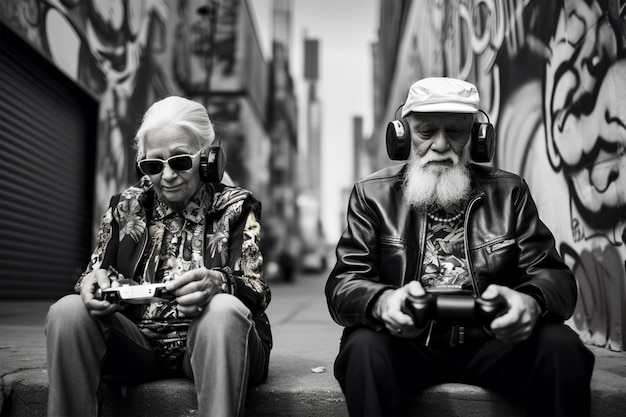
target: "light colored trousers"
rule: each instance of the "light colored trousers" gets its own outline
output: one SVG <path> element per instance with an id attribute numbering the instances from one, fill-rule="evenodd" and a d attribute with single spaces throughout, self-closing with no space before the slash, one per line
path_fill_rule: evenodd
<path id="1" fill-rule="evenodd" d="M 51 306 L 46 320 L 47 360 L 49 383 L 48 416 L 98 416 L 101 411 L 100 395 L 104 375 L 117 375 L 124 377 L 141 377 L 138 381 L 147 381 L 171 376 L 161 366 L 147 339 L 131 321 L 121 313 L 95 318 L 90 315 L 79 295 L 73 294 L 64 297 Z M 237 416 L 243 414 L 248 381 L 252 383 L 260 382 L 269 356 L 257 333 L 250 311 L 241 301 L 232 295 L 216 294 L 201 314 L 192 321 L 188 332 L 187 351 L 183 363 L 185 375 L 193 380 L 197 395 L 199 416 Z"/>

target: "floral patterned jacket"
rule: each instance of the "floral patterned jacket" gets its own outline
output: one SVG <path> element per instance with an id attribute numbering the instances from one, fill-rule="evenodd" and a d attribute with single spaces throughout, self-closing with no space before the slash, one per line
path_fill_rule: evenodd
<path id="1" fill-rule="evenodd" d="M 269 353 L 272 345 L 272 338 L 269 321 L 265 311 L 271 299 L 270 289 L 263 277 L 263 259 L 259 249 L 261 204 L 247 190 L 222 184 L 212 185 L 206 184 L 205 189 L 208 199 L 208 211 L 204 220 L 204 264 L 207 268 L 220 270 L 227 276 L 230 283 L 229 292 L 239 298 L 252 312 L 257 330 Z M 83 277 L 96 269 L 105 269 L 112 267 L 125 277 L 139 283 L 154 282 L 154 268 L 150 269 L 150 248 L 154 246 L 148 231 L 153 216 L 159 213 L 160 207 L 153 207 L 160 202 L 148 177 L 143 177 L 138 183 L 112 198 L 108 209 L 105 213 L 98 233 L 96 245 L 86 269 L 75 285 L 75 291 L 80 292 Z M 134 322 L 139 319 L 124 311 Z M 189 215 L 199 215 L 197 209 Z"/>

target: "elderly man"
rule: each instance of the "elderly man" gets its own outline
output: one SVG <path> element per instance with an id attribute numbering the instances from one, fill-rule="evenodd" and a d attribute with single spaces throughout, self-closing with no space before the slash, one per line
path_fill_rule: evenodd
<path id="1" fill-rule="evenodd" d="M 397 129 L 391 129 L 387 144 L 391 159 L 409 158 L 408 162 L 375 173 L 355 184 L 349 202 L 346 228 L 337 245 L 337 262 L 328 279 L 325 290 L 331 317 L 345 328 L 334 371 L 345 395 L 350 415 L 401 415 L 406 399 L 425 387 L 444 382 L 468 383 L 513 394 L 523 399 L 528 415 L 585 415 L 590 413 L 590 381 L 595 357 L 564 322 L 574 311 L 577 295 L 575 279 L 556 251 L 553 236 L 540 219 L 525 180 L 513 174 L 470 162 L 470 154 L 483 162 L 489 159 L 491 125 L 475 122 L 479 107 L 479 93 L 474 85 L 454 78 L 426 78 L 411 85 Z M 499 300 L 502 304 L 494 316 L 479 317 L 482 310 L 473 308 Z"/>

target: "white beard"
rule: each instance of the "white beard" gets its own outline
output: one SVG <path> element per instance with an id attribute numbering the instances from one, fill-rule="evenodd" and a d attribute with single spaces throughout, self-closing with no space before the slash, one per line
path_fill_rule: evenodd
<path id="1" fill-rule="evenodd" d="M 469 159 L 468 152 L 469 147 L 465 147 L 462 159 L 452 151 L 442 155 L 429 153 L 422 157 L 416 156 L 408 162 L 403 185 L 403 200 L 410 208 L 421 208 L 436 207 L 444 209 L 462 202 L 467 199 L 471 190 L 469 170 L 467 164 Z M 454 162 L 451 167 L 445 167 L 426 164 L 431 161 L 450 159 Z"/>

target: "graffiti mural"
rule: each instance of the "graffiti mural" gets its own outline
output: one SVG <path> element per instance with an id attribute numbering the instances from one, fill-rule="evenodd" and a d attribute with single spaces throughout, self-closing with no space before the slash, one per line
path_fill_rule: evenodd
<path id="1" fill-rule="evenodd" d="M 26 1 L 10 1 L 4 4 L 3 17 L 28 39 L 36 45 L 65 73 L 99 100 L 99 109 L 97 138 L 85 138 L 97 142 L 95 190 L 95 207 L 102 211 L 107 205 L 110 196 L 125 187 L 134 177 L 134 167 L 132 142 L 138 121 L 149 103 L 171 91 L 155 58 L 166 46 L 164 36 L 164 25 L 169 15 L 168 2 L 163 0 L 141 1 L 114 1 L 30 0 Z"/>
<path id="2" fill-rule="evenodd" d="M 493 165 L 522 175 L 527 180 L 535 198 L 541 217 L 554 233 L 560 252 L 575 274 L 579 288 L 579 299 L 574 316 L 569 322 L 588 343 L 624 351 L 626 332 L 626 96 L 626 0 L 569 0 L 565 1 L 513 0 L 426 0 L 413 3 L 412 16 L 404 37 L 410 39 L 410 57 L 398 57 L 407 71 L 396 76 L 407 82 L 424 76 L 445 75 L 466 79 L 476 84 L 481 92 L 481 106 L 488 114 L 497 131 L 497 152 Z"/>
<path id="3" fill-rule="evenodd" d="M 269 110 L 282 104 L 270 96 L 271 71 L 275 71 L 264 51 L 255 21 L 257 17 L 250 0 L 0 0 L 0 19 L 3 31 L 7 27 L 29 43 L 33 50 L 46 58 L 91 96 L 98 105 L 97 126 L 88 126 L 89 131 L 95 131 L 94 137 L 85 138 L 90 144 L 89 149 L 95 149 L 94 208 L 92 227 L 94 236 L 110 197 L 134 182 L 138 174 L 135 162 L 134 136 L 145 110 L 156 100 L 172 94 L 181 95 L 205 104 L 215 126 L 216 138 L 226 154 L 226 170 L 222 183 L 240 185 L 251 191 L 270 208 L 274 206 L 270 180 L 273 124 L 293 123 L 297 113 Z M 286 134 L 277 134 L 276 142 L 288 144 L 286 151 L 295 153 L 297 131 L 291 131 Z M 297 184 L 297 177 L 285 177 L 281 185 L 292 192 Z M 271 250 L 265 259 L 270 263 L 281 254 Z M 272 225 L 272 211 L 263 214 Z M 40 141 L 52 141 L 58 138 L 41 136 Z M 292 84 L 285 95 L 294 94 Z M 281 204 L 296 205 L 293 199 Z M 65 81 L 56 71 L 54 76 Z M 283 18 L 291 20 L 290 13 Z M 33 52 L 26 48 L 25 55 Z"/>
<path id="4" fill-rule="evenodd" d="M 135 180 L 137 174 L 134 161 L 133 138 L 144 111 L 155 100 L 171 94 L 179 94 L 203 102 L 223 132 L 241 119 L 238 100 L 232 100 L 232 93 L 242 91 L 242 69 L 247 63 L 253 73 L 258 59 L 242 63 L 242 56 L 250 55 L 250 48 L 243 52 L 238 33 L 242 4 L 241 0 L 177 0 L 3 0 L 0 4 L 0 18 L 29 41 L 65 73 L 99 101 L 97 137 L 86 139 L 97 142 L 94 221 L 96 225 L 111 196 Z M 227 143 L 225 147 L 231 161 L 241 161 L 244 145 L 232 146 Z M 245 164 L 229 164 L 229 172 L 245 180 Z M 251 88 L 264 81 L 264 72 L 259 70 L 259 80 L 247 84 Z M 209 97 L 217 87 L 223 98 Z"/>
<path id="5" fill-rule="evenodd" d="M 175 33 L 173 49 L 174 80 L 186 94 L 191 96 L 195 95 L 202 96 L 211 90 L 212 75 L 215 71 L 222 80 L 232 76 L 235 68 L 237 47 L 236 42 L 236 27 L 239 8 L 239 0 L 235 0 L 216 2 L 207 2 L 207 6 L 199 8 L 198 19 L 188 19 L 197 13 L 196 5 L 185 0 L 178 1 L 177 12 L 178 22 L 175 28 Z"/>
<path id="6" fill-rule="evenodd" d="M 621 92 L 626 91 L 626 33 L 625 16 L 626 2 L 620 6 L 618 2 L 603 2 L 578 0 L 566 2 L 560 11 L 554 33 L 550 40 L 544 87 L 544 113 L 546 136 L 546 147 L 551 167 L 565 178 L 569 192 L 569 214 L 573 242 L 562 242 L 562 252 L 572 258 L 573 268 L 581 286 L 581 295 L 574 319 L 576 327 L 597 344 L 614 346 L 625 338 L 621 324 L 624 300 L 626 263 L 623 250 L 626 238 L 626 101 Z"/>

